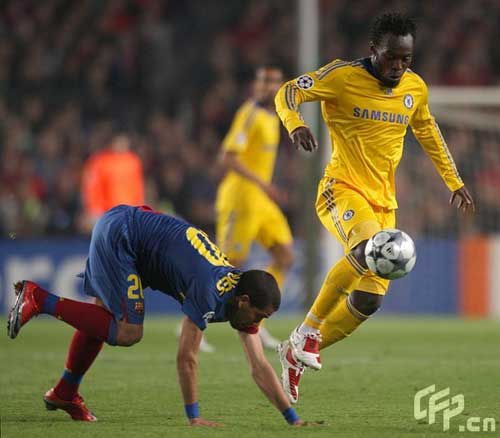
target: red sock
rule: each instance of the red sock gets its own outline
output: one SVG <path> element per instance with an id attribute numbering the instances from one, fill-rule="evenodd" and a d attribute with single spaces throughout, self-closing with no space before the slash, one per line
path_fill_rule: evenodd
<path id="1" fill-rule="evenodd" d="M 112 314 L 102 307 L 92 304 L 80 302 L 64 298 L 60 298 L 55 307 L 55 316 L 79 330 L 94 338 L 111 343 L 113 346 L 116 342 L 116 323 Z M 113 325 L 115 326 L 114 333 L 114 337 L 111 329 Z"/>
<path id="2" fill-rule="evenodd" d="M 54 389 L 58 397 L 64 400 L 71 400 L 78 392 L 79 385 L 83 376 L 92 364 L 103 346 L 103 341 L 91 337 L 82 331 L 77 330 L 72 339 L 67 356 L 65 369 L 63 375 L 57 384 Z"/>
<path id="3" fill-rule="evenodd" d="M 92 337 L 106 342 L 111 345 L 116 345 L 117 325 L 113 315 L 104 308 L 100 306 L 93 304 L 81 302 L 57 296 L 46 291 L 41 288 L 37 288 L 34 296 L 42 313 L 50 314 Z"/>

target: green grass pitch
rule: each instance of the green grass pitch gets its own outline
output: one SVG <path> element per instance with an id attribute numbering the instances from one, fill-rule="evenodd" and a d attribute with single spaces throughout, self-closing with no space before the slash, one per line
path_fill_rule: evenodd
<path id="1" fill-rule="evenodd" d="M 189 428 L 186 423 L 175 371 L 176 344 L 175 331 L 176 319 L 150 318 L 146 320 L 144 337 L 141 343 L 131 348 L 105 347 L 82 383 L 81 392 L 89 406 L 100 419 L 96 424 L 74 423 L 63 411 L 47 412 L 42 403 L 42 394 L 55 383 L 62 370 L 72 329 L 56 320 L 41 318 L 30 323 L 13 342 L 4 335 L 0 340 L 1 436 L 6 438 L 111 437 L 251 437 L 405 437 L 498 436 L 500 428 L 500 328 L 499 322 L 428 318 L 397 318 L 378 317 L 366 323 L 351 337 L 323 352 L 323 370 L 304 374 L 297 410 L 304 420 L 325 420 L 322 426 L 295 429 L 288 426 L 253 383 L 236 334 L 227 324 L 211 324 L 208 330 L 209 341 L 217 346 L 217 354 L 200 354 L 199 373 L 200 406 L 204 417 L 224 423 L 224 428 L 213 430 Z M 462 393 L 465 397 L 465 412 L 452 420 L 451 431 L 442 432 L 442 416 L 437 415 L 438 423 L 430 426 L 424 420 L 416 421 L 413 416 L 413 398 L 416 391 L 434 383 L 439 390 L 450 386 L 452 395 Z M 496 417 L 496 433 L 458 432 L 458 426 L 471 416 Z M 292 317 L 270 320 L 267 326 L 283 339 L 300 319 Z M 268 356 L 278 371 L 279 363 L 272 351 Z"/>

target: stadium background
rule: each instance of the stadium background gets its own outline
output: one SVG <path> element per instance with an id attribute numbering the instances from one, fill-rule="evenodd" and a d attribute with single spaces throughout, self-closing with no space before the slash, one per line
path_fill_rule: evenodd
<path id="1" fill-rule="evenodd" d="M 500 119 L 498 89 L 500 82 L 500 54 L 495 43 L 500 40 L 500 2 L 494 0 L 421 2 L 371 0 L 318 2 L 193 0 L 181 2 L 146 0 L 74 1 L 52 0 L 43 1 L 14 0 L 2 2 L 0 32 L 0 308 L 5 312 L 11 300 L 10 285 L 20 277 L 32 278 L 63 295 L 82 297 L 76 274 L 82 271 L 88 244 L 80 194 L 82 169 L 87 156 L 105 146 L 112 126 L 128 129 L 134 151 L 141 157 L 144 168 L 147 203 L 160 210 L 177 213 L 212 234 L 214 229 L 213 202 L 221 171 L 214 163 L 219 146 L 238 105 L 247 97 L 254 68 L 267 61 L 284 65 L 288 78 L 337 57 L 353 59 L 367 55 L 368 23 L 377 12 L 394 8 L 409 11 L 419 22 L 414 69 L 431 85 L 432 104 L 458 166 L 478 205 L 476 215 L 465 218 L 447 204 L 449 195 L 430 162 L 410 134 L 398 176 L 398 226 L 416 238 L 419 257 L 414 274 L 394 284 L 382 312 L 455 314 L 500 317 Z M 284 311 L 301 311 L 313 296 L 327 268 L 340 251 L 323 233 L 314 213 L 315 187 L 330 147 L 327 141 L 320 142 L 324 152 L 311 157 L 296 152 L 283 132 L 275 181 L 289 193 L 284 207 L 297 241 L 297 261 L 286 282 Z M 300 7 L 308 9 L 312 3 L 318 4 L 320 16 L 318 63 L 309 63 L 301 53 Z M 162 296 L 148 294 L 148 311 L 175 311 L 177 307 Z M 263 254 L 255 248 L 251 262 L 264 267 Z"/>

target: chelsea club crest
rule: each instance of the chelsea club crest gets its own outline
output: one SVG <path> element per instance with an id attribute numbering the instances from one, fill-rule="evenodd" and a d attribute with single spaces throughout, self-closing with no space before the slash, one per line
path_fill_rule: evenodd
<path id="1" fill-rule="evenodd" d="M 350 210 L 345 211 L 343 215 L 343 220 L 346 221 L 350 220 L 354 215 L 354 211 L 350 209 Z"/>
<path id="2" fill-rule="evenodd" d="M 412 108 L 414 103 L 413 98 L 411 94 L 406 94 L 403 99 L 404 105 L 406 108 L 410 109 Z"/>

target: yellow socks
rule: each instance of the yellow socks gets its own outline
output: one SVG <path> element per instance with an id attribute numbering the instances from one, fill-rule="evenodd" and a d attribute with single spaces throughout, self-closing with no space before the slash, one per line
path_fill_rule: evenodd
<path id="1" fill-rule="evenodd" d="M 363 314 L 353 307 L 350 301 L 350 296 L 348 295 L 341 300 L 335 308 L 326 318 L 320 329 L 322 340 L 320 345 L 320 349 L 326 348 L 330 345 L 343 339 L 348 336 L 361 324 L 369 317 Z"/>
<path id="2" fill-rule="evenodd" d="M 308 326 L 313 329 L 319 330 L 326 318 L 334 309 L 342 298 L 355 289 L 360 280 L 367 272 L 351 254 L 347 254 L 333 266 L 326 277 L 318 295 L 304 321 L 303 325 Z"/>

